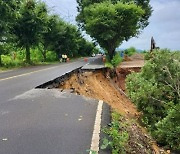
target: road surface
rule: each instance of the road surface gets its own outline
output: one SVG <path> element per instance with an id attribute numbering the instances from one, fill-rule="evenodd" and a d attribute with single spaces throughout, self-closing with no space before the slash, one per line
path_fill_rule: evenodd
<path id="1" fill-rule="evenodd" d="M 105 68 L 104 62 L 103 61 L 103 57 L 101 55 L 97 55 L 96 58 L 91 58 L 93 59 L 81 68 L 84 70 L 88 70 L 101 69 Z"/>
<path id="2" fill-rule="evenodd" d="M 66 92 L 61 92 L 57 89 L 33 89 L 37 86 L 54 79 L 62 75 L 86 64 L 83 60 L 79 60 L 71 63 L 34 67 L 23 69 L 19 69 L 7 72 L 0 73 L 0 154 L 79 154 L 90 153 L 88 151 L 92 144 L 92 139 L 98 104 L 98 100 L 91 99 Z M 105 112 L 109 112 L 108 106 L 104 104 L 102 114 L 102 124 L 106 124 L 108 120 L 108 116 Z"/>

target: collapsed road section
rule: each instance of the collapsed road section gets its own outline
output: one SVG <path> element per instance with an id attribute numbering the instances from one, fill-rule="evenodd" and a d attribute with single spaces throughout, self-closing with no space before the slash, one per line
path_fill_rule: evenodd
<path id="1" fill-rule="evenodd" d="M 107 79 L 106 73 L 107 69 L 87 70 L 83 70 L 80 68 L 78 68 L 59 77 L 55 79 L 38 86 L 35 88 L 42 88 L 49 89 L 58 88 L 62 91 L 65 90 L 69 90 L 73 93 L 74 93 L 88 97 L 98 99 L 108 103 L 111 107 L 119 110 L 122 114 L 126 114 L 132 117 L 133 117 L 139 114 L 137 112 L 135 107 L 123 94 L 119 92 L 117 88 L 112 85 L 111 81 L 108 77 Z"/>
<path id="2" fill-rule="evenodd" d="M 69 79 L 70 76 L 74 73 L 78 72 L 80 69 L 81 68 L 78 68 L 74 70 L 66 73 L 63 75 L 54 79 L 40 85 L 36 87 L 36 89 L 41 88 L 42 89 L 46 89 L 44 88 L 49 89 L 58 88 L 60 84 L 61 84 L 65 81 Z"/>
<path id="3" fill-rule="evenodd" d="M 124 94 L 120 92 L 115 84 L 112 79 L 110 79 L 108 75 L 107 77 L 108 71 L 108 70 L 104 68 L 103 69 L 91 70 L 84 70 L 80 68 L 68 73 L 67 73 L 60 77 L 46 83 L 37 87 L 38 88 L 44 88 L 51 89 L 55 88 L 62 92 L 67 90 L 78 95 L 81 95 L 86 97 L 87 98 L 94 98 L 98 100 L 102 100 L 108 104 L 112 109 L 114 112 L 114 110 L 119 113 L 123 117 L 121 123 L 127 125 L 126 129 L 124 130 L 128 133 L 129 137 L 127 144 L 126 150 L 130 152 L 134 151 L 138 153 L 152 153 L 156 151 L 154 147 L 158 148 L 157 147 L 151 138 L 137 122 L 140 115 L 135 106 Z"/>

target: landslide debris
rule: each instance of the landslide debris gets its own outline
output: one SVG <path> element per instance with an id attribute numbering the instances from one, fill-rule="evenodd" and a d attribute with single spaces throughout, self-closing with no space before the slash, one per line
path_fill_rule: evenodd
<path id="1" fill-rule="evenodd" d="M 75 93 L 89 97 L 97 99 L 102 100 L 110 105 L 113 109 L 118 110 L 119 113 L 128 117 L 135 117 L 139 115 L 139 114 L 137 111 L 135 106 L 113 86 L 112 85 L 109 80 L 109 79 L 106 78 L 101 71 L 98 71 L 94 72 L 87 72 L 74 74 L 58 88 L 63 89 L 69 89 L 74 91 Z"/>
<path id="2" fill-rule="evenodd" d="M 126 127 L 126 131 L 128 131 L 129 137 L 129 139 L 127 145 L 128 153 L 146 154 L 151 153 L 157 154 L 162 153 L 159 149 L 154 142 L 142 127 L 137 122 L 140 115 L 140 114 L 137 110 L 134 104 L 113 85 L 111 80 L 105 76 L 107 75 L 101 71 L 96 71 L 92 72 L 81 72 L 72 74 L 69 78 L 69 79 L 60 84 L 59 89 L 60 87 L 61 90 L 68 89 L 77 94 L 82 95 L 100 100 L 102 100 L 107 103 L 112 107 L 112 109 L 122 115 L 123 119 L 121 122 L 129 123 L 128 127 Z"/>

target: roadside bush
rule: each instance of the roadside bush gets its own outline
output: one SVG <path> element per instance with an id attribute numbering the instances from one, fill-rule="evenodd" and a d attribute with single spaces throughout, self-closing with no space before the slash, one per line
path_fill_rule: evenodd
<path id="1" fill-rule="evenodd" d="M 171 52 L 168 50 L 161 50 L 161 51 L 150 53 L 146 56 L 148 61 L 140 73 L 133 73 L 128 76 L 126 80 L 126 86 L 128 94 L 131 99 L 137 106 L 139 110 L 143 112 L 142 121 L 148 128 L 160 144 L 168 147 L 174 149 L 179 149 L 180 147 L 178 144 L 177 134 L 179 134 L 180 123 L 178 117 L 179 119 L 179 112 L 178 110 L 180 102 L 180 81 L 179 83 L 180 75 L 180 52 Z M 173 124 L 177 124 L 176 126 Z"/>
<path id="2" fill-rule="evenodd" d="M 9 55 L 2 55 L 2 59 L 3 67 L 8 68 L 17 67 L 22 65 L 22 62 L 18 59 L 14 59 L 16 60 L 12 59 L 12 56 L 8 54 Z"/>
<path id="3" fill-rule="evenodd" d="M 157 130 L 155 131 L 155 135 L 157 139 L 157 141 L 164 145 L 169 145 L 169 147 L 173 149 L 177 149 L 180 150 L 180 117 L 180 104 L 177 104 L 177 105 L 170 108 L 167 113 L 167 116 L 156 124 Z"/>
<path id="4" fill-rule="evenodd" d="M 112 69 L 113 68 L 117 67 L 122 61 L 123 60 L 120 56 L 119 53 L 116 53 L 112 60 L 110 62 L 110 59 L 107 54 L 106 58 L 107 62 L 106 62 L 105 66 Z"/>
<path id="5" fill-rule="evenodd" d="M 131 47 L 127 49 L 126 48 L 125 53 L 126 55 L 131 56 L 136 53 L 136 49 L 133 47 Z"/>
<path id="6" fill-rule="evenodd" d="M 31 55 L 33 63 L 36 63 L 34 64 L 41 62 L 43 62 L 44 61 L 43 56 L 41 52 L 38 48 L 31 50 Z M 52 51 L 47 51 L 46 56 L 46 61 L 49 62 L 54 62 L 58 60 L 56 53 Z"/>
<path id="7" fill-rule="evenodd" d="M 43 61 L 43 57 L 39 49 L 37 48 L 33 49 L 31 51 L 31 56 L 32 58 L 31 59 L 33 63 L 43 62 L 41 61 Z"/>
<path id="8" fill-rule="evenodd" d="M 120 120 L 122 118 L 121 115 L 115 112 L 113 112 L 112 115 L 112 120 L 110 128 L 106 128 L 104 129 L 104 133 L 108 135 L 110 139 L 105 138 L 103 139 L 103 143 L 101 147 L 101 149 L 105 149 L 109 146 L 110 146 L 112 150 L 112 154 L 120 154 L 118 153 L 125 154 L 126 152 L 125 147 L 128 142 L 128 138 L 129 138 L 128 132 L 123 129 L 123 125 L 121 125 Z"/>
<path id="9" fill-rule="evenodd" d="M 3 67 L 7 68 L 11 68 L 25 66 L 29 65 L 25 63 L 25 54 L 24 50 L 18 49 L 19 50 L 14 53 L 15 55 L 15 60 L 12 55 L 13 53 L 10 53 L 6 55 L 2 55 L 2 59 Z M 31 50 L 32 60 L 33 63 L 36 64 L 41 63 L 43 61 L 43 57 L 41 53 L 38 49 L 33 49 L 35 50 Z M 58 61 L 57 57 L 55 52 L 49 51 L 47 51 L 47 57 L 46 61 L 49 62 L 53 62 Z"/>
<path id="10" fill-rule="evenodd" d="M 47 56 L 46 61 L 51 62 L 58 61 L 56 53 L 52 51 L 47 51 L 47 55 L 45 56 Z"/>

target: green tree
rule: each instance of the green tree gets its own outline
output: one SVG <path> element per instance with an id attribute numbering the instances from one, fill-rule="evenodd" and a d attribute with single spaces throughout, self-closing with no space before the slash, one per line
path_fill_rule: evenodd
<path id="1" fill-rule="evenodd" d="M 126 3 L 130 3 L 130 2 L 134 3 L 142 8 L 145 12 L 140 21 L 142 28 L 145 28 L 149 23 L 149 21 L 148 20 L 151 15 L 152 11 L 152 8 L 149 3 L 150 3 L 150 0 L 110 0 L 112 2 L 110 3 L 116 4 L 118 2 Z M 104 2 L 109 1 L 109 0 L 76 0 L 78 4 L 78 5 L 77 9 L 79 13 L 76 19 L 78 23 L 81 27 L 82 28 L 83 28 L 85 23 L 84 16 L 84 8 L 96 3 L 100 3 Z"/>
<path id="2" fill-rule="evenodd" d="M 29 63 L 31 62 L 30 55 L 30 48 L 34 46 L 38 45 L 41 39 L 42 33 L 46 30 L 44 22 L 46 22 L 46 19 L 47 9 L 44 3 L 38 2 L 37 2 L 34 0 L 26 0 L 22 5 L 19 11 L 19 13 L 17 17 L 16 24 L 14 25 L 13 32 L 15 34 L 18 46 L 24 48 L 26 52 L 26 62 Z"/>
<path id="3" fill-rule="evenodd" d="M 131 47 L 127 49 L 126 48 L 125 53 L 126 55 L 131 56 L 136 53 L 136 49 L 133 47 Z"/>
<path id="4" fill-rule="evenodd" d="M 59 16 L 55 15 L 49 15 L 47 19 L 47 31 L 46 31 L 42 34 L 42 38 L 40 43 L 39 46 L 43 48 L 39 48 L 43 56 L 45 62 L 46 60 L 46 54 L 47 50 L 53 50 L 59 52 L 59 45 L 60 47 L 59 43 L 63 41 L 60 40 L 65 39 L 63 36 L 65 32 L 65 23 Z"/>
<path id="5" fill-rule="evenodd" d="M 18 0 L 0 0 L 0 16 L 1 14 L 0 23 L 0 67 L 2 64 L 1 55 L 7 53 L 5 49 L 4 51 L 4 46 L 5 46 L 7 41 L 9 40 L 10 36 L 10 28 L 11 28 L 14 21 L 15 20 L 18 7 L 18 4 L 21 2 Z"/>
<path id="6" fill-rule="evenodd" d="M 77 27 L 68 23 L 65 23 L 60 26 L 59 27 L 59 33 L 56 34 L 59 34 L 55 37 L 56 39 L 56 41 L 52 42 L 53 48 L 53 49 L 57 54 L 57 56 L 63 54 L 67 54 L 69 58 L 70 57 L 76 57 L 81 56 L 90 55 L 90 54 L 94 48 L 94 45 L 91 43 L 87 41 L 82 37 L 80 32 L 77 28 Z"/>
<path id="7" fill-rule="evenodd" d="M 76 56 L 89 56 L 93 54 L 94 53 L 98 53 L 98 49 L 96 47 L 94 43 L 93 45 L 93 43 L 88 41 L 82 37 L 79 37 L 78 41 L 77 39 L 78 49 L 78 55 Z"/>
<path id="8" fill-rule="evenodd" d="M 180 137 L 179 139 L 180 131 L 180 103 L 172 107 L 169 107 L 169 108 L 167 112 L 167 116 L 160 121 L 156 124 L 157 129 L 154 134 L 155 134 L 154 136 L 156 137 L 157 141 L 163 145 L 167 145 L 168 147 L 168 148 L 180 150 Z"/>
<path id="9" fill-rule="evenodd" d="M 115 54 L 115 50 L 125 39 L 126 41 L 132 37 L 137 36 L 141 31 L 143 29 L 148 25 L 148 19 L 151 13 L 151 8 L 149 5 L 149 1 L 134 0 L 114 0 L 110 1 L 104 0 L 98 0 L 86 1 L 78 0 L 78 11 L 79 13 L 76 19 L 78 22 L 81 28 L 86 31 L 89 35 L 99 43 L 99 45 L 107 51 L 110 57 L 111 60 Z"/>
<path id="10" fill-rule="evenodd" d="M 81 35 L 76 26 L 72 25 L 67 23 L 66 26 L 64 36 L 62 37 L 66 38 L 62 40 L 61 49 L 62 52 L 66 53 L 69 57 L 74 57 L 72 56 L 76 55 L 78 48 L 77 40 L 80 36 Z"/>
<path id="11" fill-rule="evenodd" d="M 168 146 L 170 148 L 176 149 L 180 149 L 178 134 L 180 133 L 180 126 L 179 119 L 180 111 L 179 113 L 180 97 L 180 81 L 179 83 L 180 75 L 180 52 L 171 52 L 167 50 L 163 50 L 157 52 L 149 53 L 147 57 L 148 61 L 140 73 L 134 73 L 128 76 L 126 83 L 128 94 L 131 99 L 137 106 L 139 110 L 143 112 L 142 121 L 148 128 L 151 132 L 153 136 L 157 139 L 160 144 Z"/>

